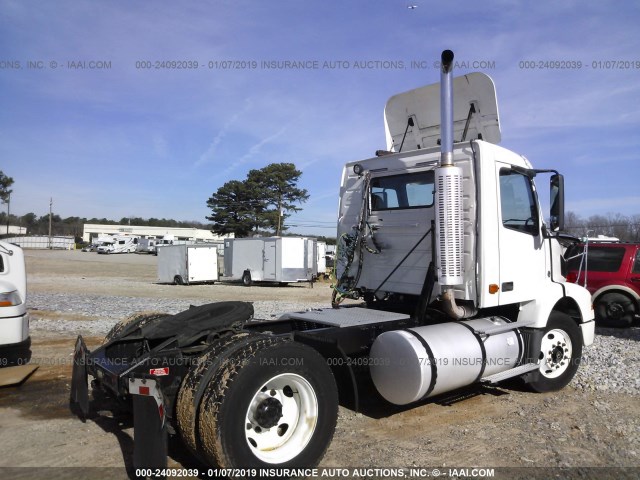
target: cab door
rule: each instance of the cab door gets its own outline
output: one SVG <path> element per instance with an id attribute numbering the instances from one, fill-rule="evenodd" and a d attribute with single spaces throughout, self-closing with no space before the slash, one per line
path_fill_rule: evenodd
<path id="1" fill-rule="evenodd" d="M 547 262 L 541 231 L 541 222 L 533 180 L 526 175 L 515 171 L 508 164 L 496 162 L 496 172 L 499 188 L 499 222 L 498 230 L 500 282 L 499 287 L 499 304 L 504 305 L 536 299 L 547 279 Z"/>
<path id="2" fill-rule="evenodd" d="M 263 261 L 263 279 L 266 280 L 277 281 L 276 269 L 277 267 L 277 240 L 273 239 L 273 240 L 264 240 Z"/>
<path id="3" fill-rule="evenodd" d="M 419 295 L 424 284 L 431 255 L 431 238 L 425 235 L 431 226 L 431 222 L 434 218 L 434 170 L 429 170 L 389 175 L 375 175 L 371 179 L 367 225 L 370 233 L 366 238 L 367 251 L 359 284 L 372 290 L 382 286 L 381 291 Z"/>

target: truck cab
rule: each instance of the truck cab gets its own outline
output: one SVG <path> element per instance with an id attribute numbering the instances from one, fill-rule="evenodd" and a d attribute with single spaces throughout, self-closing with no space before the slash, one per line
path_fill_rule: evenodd
<path id="1" fill-rule="evenodd" d="M 495 87 L 491 78 L 481 73 L 472 73 L 454 79 L 455 101 L 453 111 L 452 165 L 459 170 L 460 216 L 447 212 L 450 198 L 441 198 L 442 212 L 437 209 L 439 187 L 436 173 L 441 158 L 439 83 L 393 96 L 384 108 L 388 149 L 369 159 L 347 163 L 343 169 L 339 210 L 336 302 L 343 298 L 364 298 L 369 307 L 415 314 L 430 308 L 441 309 L 442 271 L 439 261 L 449 261 L 447 266 L 459 279 L 452 287 L 454 301 L 473 316 L 486 312 L 503 315 L 513 321 L 528 321 L 533 328 L 544 327 L 552 311 L 559 310 L 571 316 L 582 329 L 585 346 L 593 341 L 593 314 L 588 292 L 566 281 L 561 270 L 562 249 L 556 237 L 562 215 L 563 177 L 553 170 L 535 170 L 527 158 L 497 145 L 501 139 Z M 542 212 L 536 180 L 549 189 L 550 211 Z M 457 247 L 460 258 L 449 258 Z M 439 217 L 443 224 L 438 232 L 436 227 Z M 451 244 L 457 233 L 458 245 Z"/>
<path id="2" fill-rule="evenodd" d="M 0 241 L 0 367 L 26 363 L 30 360 L 31 354 L 30 348 L 31 344 L 31 339 L 29 335 L 29 318 L 26 306 L 26 276 L 23 251 L 20 247 Z"/>

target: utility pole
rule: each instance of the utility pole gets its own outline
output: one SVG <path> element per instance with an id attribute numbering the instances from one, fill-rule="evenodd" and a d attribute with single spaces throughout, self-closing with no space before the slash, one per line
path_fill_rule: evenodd
<path id="1" fill-rule="evenodd" d="M 278 222 L 276 236 L 281 236 L 281 226 L 283 213 L 281 200 L 279 200 L 278 205 Z"/>
<path id="2" fill-rule="evenodd" d="M 11 192 L 8 193 L 7 202 L 7 225 L 6 234 L 9 235 L 10 219 L 10 196 Z"/>
<path id="3" fill-rule="evenodd" d="M 52 249 L 52 196 L 50 199 L 50 203 L 49 222 L 49 249 Z"/>
<path id="4" fill-rule="evenodd" d="M 279 192 L 277 205 L 278 209 L 278 222 L 277 227 L 276 236 L 281 236 L 282 234 L 282 222 L 284 213 L 283 202 L 283 197 L 282 192 Z"/>

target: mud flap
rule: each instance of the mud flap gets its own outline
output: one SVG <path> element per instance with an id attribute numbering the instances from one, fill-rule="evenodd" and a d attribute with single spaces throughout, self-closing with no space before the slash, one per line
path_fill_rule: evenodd
<path id="1" fill-rule="evenodd" d="M 133 461 L 135 469 L 163 469 L 167 467 L 167 457 L 168 451 L 167 430 L 164 399 L 160 388 L 156 380 L 149 378 L 129 378 L 129 391 L 133 400 L 134 430 L 134 456 Z"/>
<path id="2" fill-rule="evenodd" d="M 72 379 L 71 384 L 70 401 L 72 405 L 78 405 L 82 419 L 86 419 L 89 411 L 87 365 L 88 351 L 82 336 L 78 336 L 74 350 L 73 361 Z"/>

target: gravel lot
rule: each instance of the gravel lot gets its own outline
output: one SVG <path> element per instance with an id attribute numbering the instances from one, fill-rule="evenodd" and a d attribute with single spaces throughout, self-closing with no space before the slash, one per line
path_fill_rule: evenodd
<path id="1" fill-rule="evenodd" d="M 504 478 L 638 478 L 640 472 L 640 327 L 623 330 L 598 328 L 595 344 L 583 351 L 583 363 L 572 383 L 562 391 L 548 394 L 531 394 L 516 382 L 496 388 L 477 388 L 408 409 L 391 408 L 372 401 L 360 414 L 342 408 L 334 440 L 321 467 L 405 468 L 418 467 L 440 468 L 445 474 L 450 467 L 513 467 L 519 470 L 497 471 Z M 330 292 L 328 284 L 279 287 L 224 284 L 182 287 L 155 284 L 155 257 L 135 255 L 103 256 L 84 252 L 26 251 L 35 363 L 41 367 L 23 386 L 0 389 L 0 434 L 4 453 L 0 458 L 0 475 L 10 467 L 112 467 L 108 470 L 74 470 L 74 477 L 98 478 L 108 473 L 122 479 L 131 473 L 132 430 L 129 417 L 121 412 L 105 412 L 84 424 L 70 414 L 67 407 L 70 373 L 70 356 L 77 333 L 87 336 L 92 349 L 115 322 L 137 311 L 179 312 L 190 305 L 230 299 L 254 301 L 255 317 L 268 319 L 286 311 L 329 306 Z M 175 442 L 171 442 L 169 466 L 189 468 L 198 463 Z M 44 470 L 17 470 L 29 476 L 45 475 Z M 63 477 L 69 468 L 48 470 Z"/>

